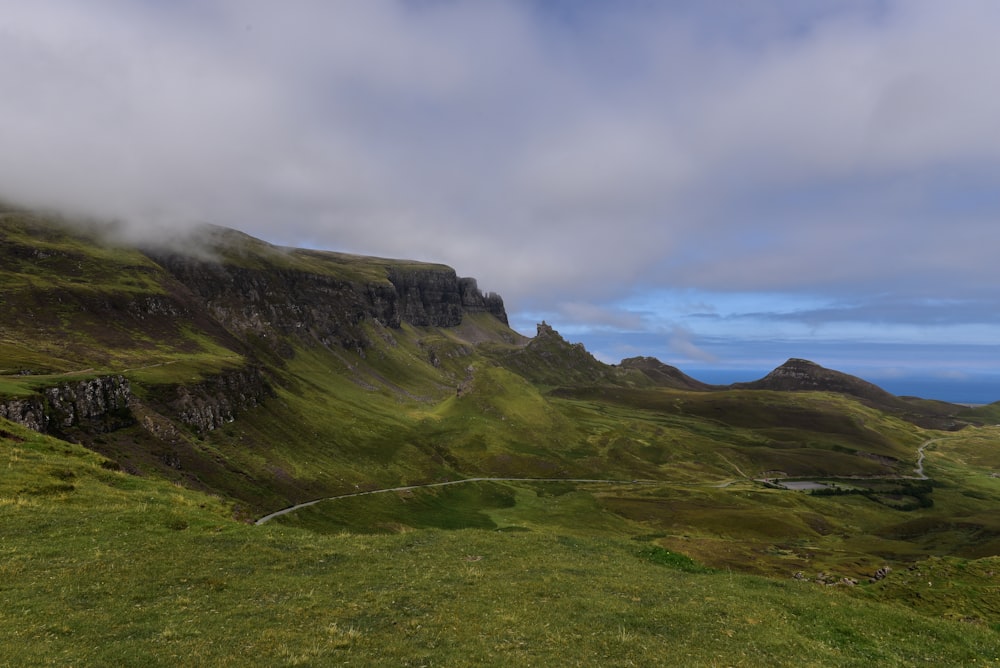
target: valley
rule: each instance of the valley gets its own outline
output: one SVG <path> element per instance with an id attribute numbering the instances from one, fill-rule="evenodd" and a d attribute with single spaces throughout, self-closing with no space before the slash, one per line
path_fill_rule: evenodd
<path id="1" fill-rule="evenodd" d="M 995 404 L 974 408 L 892 395 L 868 382 L 795 358 L 754 383 L 710 387 L 648 356 L 608 366 L 543 322 L 531 339 L 509 328 L 502 299 L 442 265 L 281 248 L 230 230 L 206 226 L 185 246 L 141 248 L 109 242 L 109 232 L 9 207 L 0 212 L 0 587 L 0 665 L 230 665 L 662 665 L 665 656 L 677 665 L 1000 665 L 1000 412 Z M 782 489 L 782 482 L 825 482 L 823 490 Z"/>

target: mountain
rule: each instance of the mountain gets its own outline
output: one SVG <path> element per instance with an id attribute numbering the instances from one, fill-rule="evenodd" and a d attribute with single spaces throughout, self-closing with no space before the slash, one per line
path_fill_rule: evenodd
<path id="1" fill-rule="evenodd" d="M 876 403 L 892 404 L 896 397 L 873 384 L 851 375 L 825 368 L 813 362 L 803 359 L 791 358 L 758 381 L 732 384 L 732 389 L 759 389 L 779 391 L 827 391 L 848 394 Z"/>
<path id="2" fill-rule="evenodd" d="M 792 358 L 759 380 L 732 384 L 729 389 L 765 390 L 788 392 L 818 391 L 842 394 L 858 398 L 864 404 L 892 414 L 896 414 L 913 423 L 929 428 L 952 430 L 959 429 L 969 423 L 959 418 L 965 411 L 961 406 L 940 402 L 927 401 L 912 397 L 898 397 L 865 380 L 839 371 L 828 369 L 808 360 Z"/>
<path id="3" fill-rule="evenodd" d="M 740 390 L 834 392 L 929 428 L 962 427 L 949 406 L 899 399 L 864 381 L 802 360 L 791 360 L 760 381 L 722 388 L 706 385 L 651 357 L 631 358 L 614 367 L 596 360 L 581 344 L 571 344 L 544 322 L 531 340 L 509 329 L 502 299 L 443 265 L 274 246 L 234 230 L 205 225 L 180 243 L 134 246 L 108 241 L 113 230 L 101 225 L 82 226 L 10 209 L 0 216 L 0 416 L 61 438 L 86 444 L 128 472 L 161 476 L 238 499 L 250 513 L 363 485 L 407 479 L 430 480 L 469 474 L 540 475 L 549 473 L 662 477 L 685 450 L 666 458 L 641 445 L 645 422 L 634 422 L 613 464 L 588 446 L 596 437 L 558 401 L 588 398 L 668 413 L 682 409 L 736 429 L 771 430 L 784 423 L 822 432 L 809 439 L 898 461 L 905 453 L 887 439 L 868 431 L 852 436 L 852 422 L 786 402 L 769 412 L 759 412 Z M 798 460 L 786 449 L 782 457 L 751 450 L 740 455 L 748 466 L 809 474 L 869 471 L 871 461 L 856 457 Z M 679 401 L 670 391 L 703 391 L 713 396 Z M 758 430 L 776 444 L 786 438 Z"/>
<path id="4" fill-rule="evenodd" d="M 641 356 L 621 360 L 621 368 L 638 370 L 651 379 L 657 386 L 677 389 L 700 390 L 705 391 L 718 388 L 697 380 L 685 374 L 675 367 L 665 364 L 653 357 Z"/>
<path id="5" fill-rule="evenodd" d="M 514 349 L 507 349 L 494 356 L 502 365 L 535 383 L 548 386 L 587 385 L 605 382 L 611 382 L 615 375 L 614 368 L 599 361 L 590 354 L 582 344 L 570 344 L 553 328 L 544 322 L 538 324 L 535 337 L 528 341 L 525 346 Z"/>
<path id="6" fill-rule="evenodd" d="M 0 576 L 9 615 L 0 610 L 0 664 L 33 665 L 53 659 L 84 666 L 128 663 L 141 655 L 154 664 L 226 665 L 237 656 L 253 665 L 538 663 L 676 665 L 970 663 L 997 654 L 1000 529 L 996 406 L 951 415 L 959 407 L 890 395 L 861 380 L 794 359 L 754 384 L 710 387 L 650 357 L 606 365 L 543 322 L 530 340 L 509 328 L 502 300 L 445 265 L 277 247 L 233 230 L 208 226 L 172 244 L 134 245 L 115 239 L 114 229 L 0 206 L 0 517 L 4 527 Z M 303 504 L 258 526 L 252 521 Z M 792 491 L 794 484 L 822 487 L 814 493 Z"/>
<path id="7" fill-rule="evenodd" d="M 346 439 L 303 398 L 311 386 L 341 395 L 336 412 L 354 424 L 371 421 L 384 428 L 375 403 L 359 417 L 346 398 L 356 390 L 385 394 L 391 402 L 410 396 L 444 397 L 467 378 L 466 359 L 483 340 L 503 345 L 524 339 L 508 327 L 502 299 L 443 265 L 276 247 L 233 230 L 206 226 L 180 244 L 138 247 L 110 241 L 107 226 L 80 226 L 25 211 L 7 210 L 0 215 L 0 393 L 0 416 L 62 438 L 85 443 L 130 472 L 162 475 L 202 488 L 222 492 L 261 508 L 329 489 L 332 483 L 309 475 L 274 475 L 274 471 L 301 468 L 292 461 L 314 449 L 332 450 L 315 443 L 296 443 L 297 456 L 279 457 L 271 439 L 301 441 L 301 433 L 245 435 L 270 452 L 264 459 L 248 459 L 246 449 L 219 435 L 241 416 L 260 420 L 266 432 L 293 398 L 301 400 L 302 419 L 291 430 L 329 436 L 332 444 Z M 399 458 L 424 471 L 437 469 L 433 454 Z M 369 450 L 354 465 L 383 456 Z M 218 448 L 236 448 L 230 456 L 221 456 Z M 340 446 L 344 450 L 358 449 L 358 441 Z M 324 379 L 308 377 L 323 368 Z"/>

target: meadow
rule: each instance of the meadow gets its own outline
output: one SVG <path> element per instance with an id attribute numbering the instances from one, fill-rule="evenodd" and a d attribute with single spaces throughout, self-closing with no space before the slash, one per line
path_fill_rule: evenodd
<path id="1" fill-rule="evenodd" d="M 15 666 L 48 665 L 558 665 L 1000 665 L 1000 634 L 987 623 L 909 604 L 891 593 L 890 578 L 877 586 L 842 587 L 747 575 L 728 569 L 711 569 L 629 533 L 635 528 L 619 518 L 586 523 L 602 515 L 591 494 L 564 487 L 546 491 L 539 485 L 484 485 L 451 498 L 393 497 L 376 505 L 419 503 L 418 510 L 362 509 L 373 523 L 394 517 L 400 526 L 371 532 L 372 526 L 321 532 L 277 523 L 257 526 L 234 522 L 226 502 L 161 481 L 139 478 L 106 468 L 101 458 L 83 449 L 5 424 L 2 443 L 5 475 L 0 478 L 0 514 L 4 526 L 0 572 L 0 664 Z M 892 585 L 910 598 L 931 593 L 911 578 Z M 956 572 L 978 573 L 980 562 L 942 561 Z M 479 508 L 483 518 L 469 521 L 469 507 Z M 945 578 L 935 586 L 956 590 Z M 927 578 L 944 575 L 943 565 Z"/>

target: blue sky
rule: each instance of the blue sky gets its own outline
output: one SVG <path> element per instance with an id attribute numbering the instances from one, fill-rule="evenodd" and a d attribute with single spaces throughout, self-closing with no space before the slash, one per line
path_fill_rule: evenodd
<path id="1" fill-rule="evenodd" d="M 171 235 L 201 221 L 229 225 L 275 243 L 444 262 L 504 296 L 515 326 L 529 335 L 542 318 L 607 361 L 645 353 L 712 380 L 764 372 L 795 355 L 905 391 L 920 387 L 955 398 L 1000 399 L 1000 262 L 1000 132 L 1000 92 L 994 84 L 1000 5 L 992 0 L 659 0 L 337 0 L 212 0 L 170 3 L 134 0 L 0 0 L 0 140 L 0 195 L 29 204 L 123 220 L 131 236 Z"/>

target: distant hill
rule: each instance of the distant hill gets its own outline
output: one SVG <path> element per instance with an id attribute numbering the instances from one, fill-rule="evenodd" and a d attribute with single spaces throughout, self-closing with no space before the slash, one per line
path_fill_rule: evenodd
<path id="1" fill-rule="evenodd" d="M 491 355 L 503 366 L 536 383 L 549 386 L 589 385 L 615 381 L 615 368 L 599 361 L 579 343 L 569 343 L 552 327 L 544 322 L 538 324 L 536 335 L 522 347 L 498 351 Z"/>
<path id="2" fill-rule="evenodd" d="M 826 391 L 852 395 L 874 404 L 893 405 L 899 403 L 897 398 L 879 387 L 862 379 L 839 371 L 828 369 L 808 360 L 792 358 L 757 381 L 735 383 L 729 386 L 733 389 L 750 389 L 784 391 Z"/>
<path id="3" fill-rule="evenodd" d="M 764 390 L 790 392 L 813 391 L 831 392 L 855 397 L 867 405 L 891 413 L 897 414 L 911 422 L 928 428 L 949 429 L 961 428 L 965 423 L 955 418 L 962 411 L 962 407 L 943 402 L 929 401 L 913 397 L 897 397 L 874 384 L 852 375 L 826 368 L 809 360 L 791 358 L 759 380 L 731 384 L 729 389 Z"/>
<path id="4" fill-rule="evenodd" d="M 668 365 L 653 357 L 640 356 L 621 360 L 620 367 L 639 371 L 652 380 L 657 386 L 670 388 L 707 391 L 718 387 L 699 381 L 685 374 L 675 367 Z"/>

